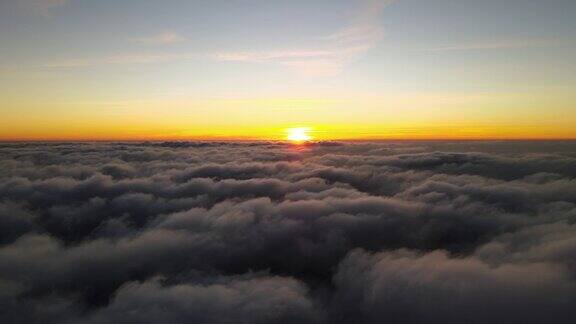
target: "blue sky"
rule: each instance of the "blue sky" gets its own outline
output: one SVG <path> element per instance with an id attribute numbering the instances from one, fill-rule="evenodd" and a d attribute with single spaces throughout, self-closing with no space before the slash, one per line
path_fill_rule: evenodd
<path id="1" fill-rule="evenodd" d="M 487 106 L 496 116 L 510 97 L 523 97 L 518 102 L 540 102 L 550 96 L 556 96 L 565 102 L 551 108 L 556 116 L 572 109 L 568 101 L 576 83 L 576 41 L 576 1 L 566 0 L 537 1 L 533 0 L 480 1 L 466 0 L 373 0 L 262 1 L 252 0 L 221 1 L 75 0 L 15 0 L 0 3 L 0 74 L 0 97 L 11 112 L 36 105 L 32 99 L 43 99 L 50 107 L 66 105 L 76 110 L 87 109 L 82 103 L 154 100 L 167 102 L 187 100 L 255 98 L 356 98 L 375 106 L 379 96 L 422 95 L 438 96 L 459 94 L 465 96 L 492 95 L 495 102 Z M 546 92 L 545 96 L 533 98 L 533 92 Z"/>

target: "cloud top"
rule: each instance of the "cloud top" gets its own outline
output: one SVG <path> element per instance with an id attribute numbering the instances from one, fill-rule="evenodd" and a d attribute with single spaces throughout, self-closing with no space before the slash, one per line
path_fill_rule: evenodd
<path id="1" fill-rule="evenodd" d="M 0 143 L 0 318 L 1 322 L 174 323 L 190 321 L 197 323 L 414 323 L 573 322 L 576 292 L 574 258 L 576 247 L 576 151 L 573 142 L 419 142 L 311 143 L 306 149 L 295 150 L 288 144 L 273 142 L 156 142 L 148 143 Z"/>

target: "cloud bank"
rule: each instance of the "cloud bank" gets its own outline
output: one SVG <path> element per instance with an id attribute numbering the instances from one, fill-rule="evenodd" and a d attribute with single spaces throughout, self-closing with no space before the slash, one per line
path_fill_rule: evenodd
<path id="1" fill-rule="evenodd" d="M 574 142 L 430 142 L 316 143 L 302 149 L 275 142 L 157 142 L 147 143 L 0 143 L 0 321 L 4 323 L 179 323 L 183 322 L 206 323 L 494 323 L 573 323 L 576 301 L 576 147 Z"/>

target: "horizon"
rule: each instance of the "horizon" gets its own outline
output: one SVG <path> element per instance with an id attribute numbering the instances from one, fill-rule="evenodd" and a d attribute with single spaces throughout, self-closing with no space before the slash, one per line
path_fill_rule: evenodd
<path id="1" fill-rule="evenodd" d="M 271 139 L 250 139 L 208 138 L 191 138 L 187 139 L 44 139 L 40 140 L 28 139 L 18 139 L 0 140 L 0 143 L 148 143 L 165 142 L 169 143 L 204 142 L 243 142 L 266 143 L 281 143 L 289 145 L 300 145 L 328 143 L 332 142 L 336 143 L 340 142 L 344 143 L 365 142 L 456 142 L 576 142 L 576 138 L 377 138 L 333 139 L 313 139 L 304 141 L 302 144 L 294 144 L 289 140 L 285 138 Z"/>

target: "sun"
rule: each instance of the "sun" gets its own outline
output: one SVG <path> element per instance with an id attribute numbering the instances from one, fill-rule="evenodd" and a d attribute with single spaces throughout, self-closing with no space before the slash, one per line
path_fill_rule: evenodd
<path id="1" fill-rule="evenodd" d="M 302 143 L 311 140 L 312 138 L 308 133 L 310 129 L 305 127 L 300 127 L 296 128 L 290 128 L 286 130 L 287 134 L 287 135 L 286 139 L 291 142 L 296 143 Z"/>

